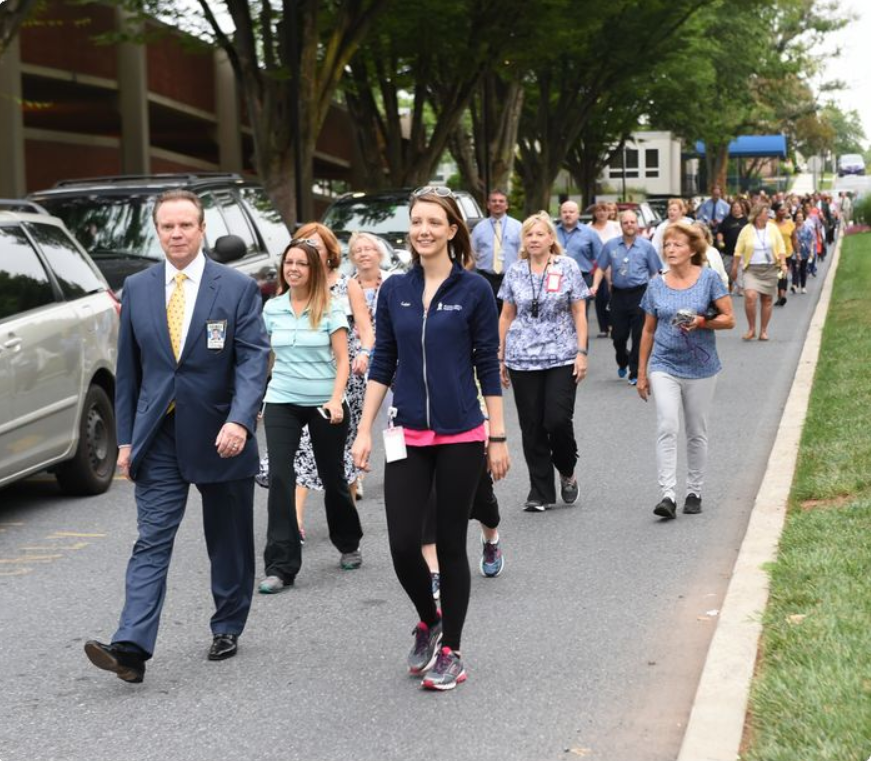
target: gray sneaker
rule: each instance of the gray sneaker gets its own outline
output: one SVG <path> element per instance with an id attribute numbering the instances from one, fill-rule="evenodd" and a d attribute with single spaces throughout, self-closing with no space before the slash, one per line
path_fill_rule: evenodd
<path id="1" fill-rule="evenodd" d="M 560 476 L 561 494 L 563 502 L 568 505 L 574 504 L 577 501 L 579 493 L 579 489 L 577 481 L 574 475 L 568 477 Z"/>
<path id="2" fill-rule="evenodd" d="M 351 552 L 341 554 L 340 561 L 340 565 L 343 570 L 354 570 L 359 568 L 362 563 L 362 552 L 358 549 Z"/>
<path id="3" fill-rule="evenodd" d="M 408 656 L 408 672 L 413 675 L 419 675 L 432 667 L 436 660 L 438 647 L 442 638 L 442 621 L 440 617 L 437 623 L 429 626 L 420 621 L 413 631 L 415 642 Z"/>
<path id="4" fill-rule="evenodd" d="M 443 691 L 453 689 L 459 684 L 467 680 L 467 675 L 460 656 L 448 647 L 443 647 L 439 652 L 434 666 L 428 671 L 421 682 L 421 686 L 426 689 Z"/>
<path id="5" fill-rule="evenodd" d="M 264 594 L 275 594 L 285 589 L 288 585 L 279 576 L 270 575 L 263 579 L 258 586 L 259 593 Z"/>

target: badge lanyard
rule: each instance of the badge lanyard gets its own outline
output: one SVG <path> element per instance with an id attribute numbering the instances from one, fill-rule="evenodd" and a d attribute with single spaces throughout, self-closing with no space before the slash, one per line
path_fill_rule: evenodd
<path id="1" fill-rule="evenodd" d="M 760 237 L 760 233 L 759 228 L 756 228 L 756 236 L 762 247 L 764 256 L 767 263 L 772 263 L 773 259 L 769 251 L 767 239 L 767 225 L 761 236 Z"/>
<path id="2" fill-rule="evenodd" d="M 529 271 L 530 289 L 533 293 L 533 297 L 531 309 L 531 316 L 534 318 L 538 318 L 539 314 L 539 303 L 541 294 L 551 261 L 550 257 L 549 257 L 540 281 L 537 293 L 535 293 L 531 261 L 529 259 Z"/>

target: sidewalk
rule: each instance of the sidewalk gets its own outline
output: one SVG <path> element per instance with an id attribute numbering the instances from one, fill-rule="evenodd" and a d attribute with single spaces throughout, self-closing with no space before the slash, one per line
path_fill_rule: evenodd
<path id="1" fill-rule="evenodd" d="M 738 758 L 762 626 L 762 618 L 768 599 L 769 579 L 765 564 L 776 561 L 778 545 L 785 521 L 787 502 L 792 484 L 800 441 L 813 383 L 823 331 L 841 251 L 842 235 L 832 253 L 821 295 L 809 327 L 803 350 L 760 490 L 757 495 L 746 534 L 741 547 L 698 687 L 679 756 L 677 761 L 734 761 Z M 812 175 L 799 175 L 796 185 L 804 178 Z"/>

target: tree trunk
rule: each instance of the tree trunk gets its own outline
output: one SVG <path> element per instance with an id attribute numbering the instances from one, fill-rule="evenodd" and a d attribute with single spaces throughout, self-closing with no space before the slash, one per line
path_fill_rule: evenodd
<path id="1" fill-rule="evenodd" d="M 0 58 L 17 33 L 22 22 L 34 8 L 37 0 L 7 0 L 0 4 Z"/>

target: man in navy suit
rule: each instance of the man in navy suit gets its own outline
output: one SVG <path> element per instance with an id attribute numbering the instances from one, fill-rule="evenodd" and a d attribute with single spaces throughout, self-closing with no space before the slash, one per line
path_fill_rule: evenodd
<path id="1" fill-rule="evenodd" d="M 158 198 L 152 214 L 166 261 L 126 279 L 123 291 L 116 388 L 119 471 L 135 484 L 139 533 L 127 568 L 125 605 L 111 645 L 88 640 L 84 650 L 93 664 L 129 682 L 142 682 L 146 663 L 154 651 L 174 538 L 183 517 L 190 484 L 195 484 L 202 497 L 204 533 L 211 564 L 211 584 L 216 610 L 210 621 L 213 639 L 207 658 L 219 661 L 234 655 L 251 605 L 254 584 L 253 491 L 259 460 L 254 430 L 265 386 L 269 348 L 261 316 L 261 297 L 255 282 L 245 274 L 207 259 L 203 253 L 204 214 L 199 198 L 186 190 L 169 190 Z"/>

